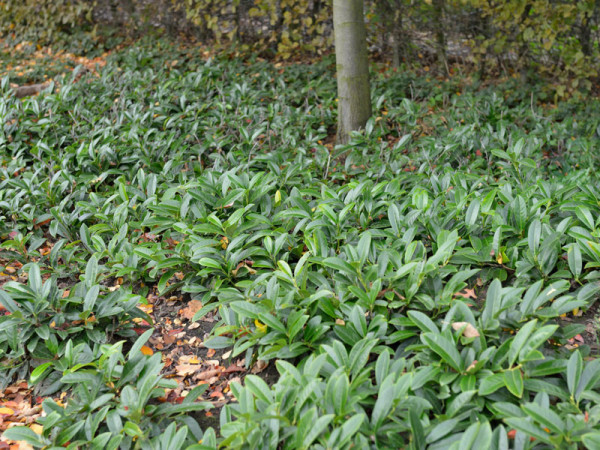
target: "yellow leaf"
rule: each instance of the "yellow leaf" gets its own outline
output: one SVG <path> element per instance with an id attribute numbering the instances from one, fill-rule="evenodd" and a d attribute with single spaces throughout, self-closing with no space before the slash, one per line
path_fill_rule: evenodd
<path id="1" fill-rule="evenodd" d="M 275 194 L 275 206 L 279 206 L 279 205 L 281 202 L 281 194 L 280 190 L 277 190 Z"/>
<path id="2" fill-rule="evenodd" d="M 263 324 L 256 319 L 255 320 L 254 322 L 256 327 L 260 332 L 265 333 L 267 332 L 267 325 Z"/>
<path id="3" fill-rule="evenodd" d="M 145 355 L 149 356 L 153 355 L 153 350 L 147 346 L 142 346 L 141 349 L 141 353 Z"/>
<path id="4" fill-rule="evenodd" d="M 14 412 L 11 408 L 5 407 L 0 407 L 0 414 L 3 415 L 13 415 L 14 413 Z"/>
<path id="5" fill-rule="evenodd" d="M 43 426 L 35 423 L 31 425 L 30 424 L 30 429 L 36 433 L 36 434 L 41 435 L 43 431 Z"/>

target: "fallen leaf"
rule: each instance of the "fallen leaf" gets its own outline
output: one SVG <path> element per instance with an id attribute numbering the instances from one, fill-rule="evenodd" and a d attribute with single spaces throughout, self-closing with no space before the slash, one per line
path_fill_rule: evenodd
<path id="1" fill-rule="evenodd" d="M 464 292 L 458 292 L 453 295 L 458 296 L 468 299 L 470 298 L 474 299 L 477 299 L 477 297 L 474 291 L 474 289 L 464 289 Z"/>
<path id="2" fill-rule="evenodd" d="M 170 345 L 174 343 L 176 341 L 176 337 L 168 334 L 164 334 L 166 335 L 163 335 L 163 340 L 166 345 Z"/>
<path id="3" fill-rule="evenodd" d="M 252 374 L 256 374 L 261 372 L 265 370 L 268 366 L 268 362 L 258 359 L 252 368 L 251 371 Z"/>
<path id="4" fill-rule="evenodd" d="M 187 307 L 180 310 L 180 315 L 184 318 L 188 320 L 192 320 L 195 314 L 201 309 L 203 305 L 201 301 L 197 300 L 192 300 L 188 303 Z"/>
<path id="5" fill-rule="evenodd" d="M 200 366 L 196 365 L 188 364 L 177 364 L 175 368 L 178 375 L 181 376 L 186 376 L 191 375 L 197 372 L 197 371 Z"/>
<path id="6" fill-rule="evenodd" d="M 224 372 L 226 373 L 239 372 L 244 372 L 247 370 L 244 368 L 236 365 L 232 365 L 228 367 L 227 367 Z"/>
<path id="7" fill-rule="evenodd" d="M 205 380 L 212 378 L 218 375 L 223 371 L 220 367 L 216 369 L 212 369 L 201 372 L 194 376 L 194 379 L 198 381 Z"/>
<path id="8" fill-rule="evenodd" d="M 4 407 L 0 407 L 0 415 L 12 415 L 14 414 L 14 410 L 10 409 L 12 408 Z"/>
<path id="9" fill-rule="evenodd" d="M 153 351 L 150 347 L 144 345 L 144 346 L 141 347 L 141 353 L 147 356 L 149 356 L 153 355 L 154 352 Z"/>
<path id="10" fill-rule="evenodd" d="M 179 362 L 183 364 L 199 364 L 200 362 L 196 355 L 183 355 L 179 358 Z"/>
<path id="11" fill-rule="evenodd" d="M 595 335 L 596 329 L 595 331 L 595 327 L 593 323 L 589 322 L 586 326 L 586 332 L 591 335 Z"/>
<path id="12" fill-rule="evenodd" d="M 454 322 L 451 327 L 455 330 L 459 330 L 464 327 L 465 327 L 463 331 L 463 336 L 470 338 L 479 337 L 480 335 L 476 328 L 468 322 Z"/>
<path id="13" fill-rule="evenodd" d="M 30 429 L 36 433 L 36 434 L 41 435 L 43 431 L 43 426 L 39 424 L 35 423 L 30 425 Z"/>

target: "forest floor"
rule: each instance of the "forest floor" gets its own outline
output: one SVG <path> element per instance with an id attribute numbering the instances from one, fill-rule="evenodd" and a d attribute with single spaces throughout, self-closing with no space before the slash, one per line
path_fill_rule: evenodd
<path id="1" fill-rule="evenodd" d="M 382 63 L 372 63 L 373 117 L 349 145 L 335 146 L 337 108 L 334 60 L 286 63 L 235 57 L 159 41 L 139 44 L 88 57 L 24 45 L 2 46 L 0 117 L 0 397 L 0 448 L 70 446 L 196 448 L 289 448 L 361 446 L 383 448 L 505 448 L 512 439 L 516 448 L 593 446 L 600 441 L 600 371 L 597 300 L 600 294 L 600 191 L 598 183 L 600 102 L 594 97 L 557 100 L 549 84 L 525 84 L 515 76 L 481 82 L 464 67 L 453 67 L 451 75 L 436 74 L 430 66 L 395 71 Z M 16 98 L 16 88 L 43 83 L 38 94 Z"/>

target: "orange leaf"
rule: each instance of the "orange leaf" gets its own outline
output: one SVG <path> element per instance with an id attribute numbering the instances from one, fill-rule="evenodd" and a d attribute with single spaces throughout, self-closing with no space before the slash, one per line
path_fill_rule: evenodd
<path id="1" fill-rule="evenodd" d="M 458 296 L 468 299 L 468 298 L 477 299 L 477 297 L 474 291 L 474 289 L 464 289 L 464 293 L 462 292 L 458 292 L 453 295 Z"/>
<path id="2" fill-rule="evenodd" d="M 141 347 L 141 350 L 142 354 L 149 356 L 153 355 L 154 352 L 153 351 L 150 347 L 144 345 L 144 346 Z"/>
<path id="3" fill-rule="evenodd" d="M 184 318 L 189 320 L 193 320 L 192 319 L 196 313 L 197 312 L 201 309 L 203 305 L 201 301 L 197 300 L 192 300 L 188 303 L 187 307 L 180 310 L 180 315 Z"/>

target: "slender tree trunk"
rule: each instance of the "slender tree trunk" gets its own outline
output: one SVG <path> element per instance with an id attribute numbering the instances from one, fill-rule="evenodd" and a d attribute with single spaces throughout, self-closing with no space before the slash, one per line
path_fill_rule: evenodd
<path id="1" fill-rule="evenodd" d="M 590 15 L 584 14 L 579 25 L 578 29 L 578 33 L 582 51 L 585 56 L 592 56 L 593 52 L 594 40 L 592 36 L 592 29 L 597 22 L 597 18 L 600 6 L 600 2 L 596 0 L 593 4 L 594 4 L 593 10 L 588 14 Z"/>
<path id="2" fill-rule="evenodd" d="M 391 53 L 392 68 L 398 68 L 403 55 L 403 45 L 402 0 L 380 0 L 377 3 L 378 12 L 382 19 L 382 32 L 380 38 L 381 42 L 389 45 L 384 49 Z"/>
<path id="3" fill-rule="evenodd" d="M 371 107 L 365 25 L 364 20 L 363 0 L 333 0 L 333 13 L 338 89 L 338 142 L 343 144 L 348 142 L 351 131 L 363 128 L 371 115 Z"/>
<path id="4" fill-rule="evenodd" d="M 435 32 L 436 44 L 436 50 L 438 62 L 443 71 L 448 72 L 446 53 L 446 38 L 443 25 L 443 20 L 445 5 L 445 0 L 433 0 L 434 24 L 436 28 Z"/>
<path id="5" fill-rule="evenodd" d="M 393 18 L 392 23 L 391 37 L 392 41 L 392 66 L 395 68 L 399 68 L 402 55 L 403 39 L 403 27 L 402 4 L 401 0 L 396 0 L 394 3 L 394 7 L 392 13 Z"/>

